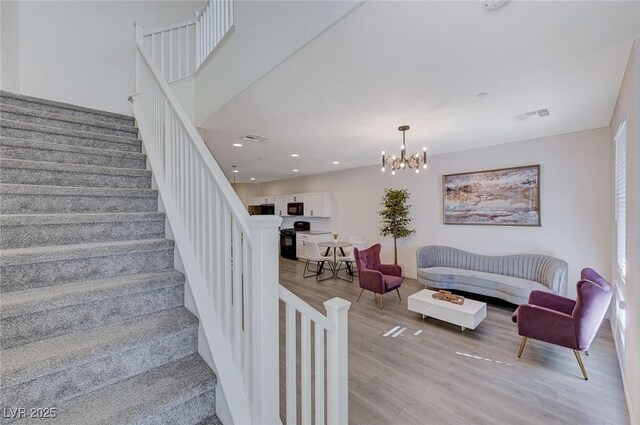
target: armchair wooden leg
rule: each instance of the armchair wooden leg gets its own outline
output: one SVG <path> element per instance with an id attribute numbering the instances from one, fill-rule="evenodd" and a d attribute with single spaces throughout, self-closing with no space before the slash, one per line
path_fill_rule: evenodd
<path id="1" fill-rule="evenodd" d="M 529 339 L 525 336 L 523 336 L 520 346 L 518 354 L 519 359 L 520 358 L 526 345 L 527 339 Z"/>
<path id="2" fill-rule="evenodd" d="M 580 354 L 577 350 L 573 350 L 583 375 L 584 379 L 587 380 L 588 380 L 588 376 L 582 360 Z"/>
<path id="3" fill-rule="evenodd" d="M 383 294 L 380 294 L 380 309 L 383 310 Z"/>
<path id="4" fill-rule="evenodd" d="M 357 298 L 356 302 L 358 302 L 363 293 L 365 289 L 363 287 L 358 297 Z"/>
<path id="5" fill-rule="evenodd" d="M 396 289 L 397 294 L 399 298 L 399 300 L 402 300 L 399 290 L 400 289 Z"/>

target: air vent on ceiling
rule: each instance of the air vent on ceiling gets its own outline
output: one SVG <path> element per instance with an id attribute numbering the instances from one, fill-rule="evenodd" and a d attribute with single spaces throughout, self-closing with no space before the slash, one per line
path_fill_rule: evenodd
<path id="1" fill-rule="evenodd" d="M 541 109 L 515 115 L 512 117 L 517 121 L 524 121 L 545 117 L 550 115 L 550 112 L 547 107 L 543 109 Z"/>
<path id="2" fill-rule="evenodd" d="M 483 0 L 482 3 L 484 10 L 489 11 L 493 11 L 505 5 L 506 4 L 508 0 Z"/>
<path id="3" fill-rule="evenodd" d="M 251 142 L 258 143 L 264 142 L 270 138 L 262 136 L 252 134 L 248 134 L 239 138 L 242 140 L 249 141 Z"/>

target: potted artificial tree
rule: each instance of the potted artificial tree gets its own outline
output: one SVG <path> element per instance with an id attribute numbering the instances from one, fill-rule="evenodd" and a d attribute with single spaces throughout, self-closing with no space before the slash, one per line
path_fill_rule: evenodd
<path id="1" fill-rule="evenodd" d="M 386 188 L 381 203 L 382 209 L 379 213 L 381 220 L 380 234 L 384 237 L 389 236 L 393 237 L 394 245 L 394 264 L 398 265 L 397 258 L 397 239 L 405 238 L 415 233 L 415 229 L 410 229 L 409 226 L 411 222 L 410 211 L 409 212 L 410 205 L 407 204 L 410 194 L 406 189 L 396 189 Z"/>

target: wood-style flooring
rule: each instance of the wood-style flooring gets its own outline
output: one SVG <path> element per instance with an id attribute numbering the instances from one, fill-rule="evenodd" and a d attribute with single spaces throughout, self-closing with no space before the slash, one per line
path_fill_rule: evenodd
<path id="1" fill-rule="evenodd" d="M 520 339 L 510 317 L 515 307 L 488 300 L 487 318 L 474 330 L 461 331 L 459 327 L 429 318 L 422 320 L 420 315 L 407 310 L 407 297 L 424 288 L 415 281 L 406 278 L 401 289 L 402 301 L 393 293 L 386 294 L 382 312 L 372 293 L 366 291 L 358 303 L 354 302 L 360 292 L 357 280 L 352 283 L 332 279 L 319 283 L 312 278 L 302 279 L 304 262 L 281 259 L 280 268 L 281 284 L 324 314 L 323 302 L 334 297 L 340 297 L 353 302 L 349 311 L 349 420 L 354 425 L 500 424 L 519 425 L 561 424 L 566 425 L 606 424 L 627 425 L 629 420 L 609 321 L 604 322 L 587 356 L 583 356 L 590 380 L 583 381 L 573 351 L 530 339 L 521 358 L 516 357 Z M 407 329 L 397 337 L 382 337 L 386 332 L 399 325 Z M 281 366 L 281 414 L 284 419 L 284 370 Z M 285 334 L 280 334 L 283 347 Z"/>

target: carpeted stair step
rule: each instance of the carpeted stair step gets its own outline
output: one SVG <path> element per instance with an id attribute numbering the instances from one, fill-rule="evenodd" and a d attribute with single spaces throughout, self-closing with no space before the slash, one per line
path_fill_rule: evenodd
<path id="1" fill-rule="evenodd" d="M 96 425 L 161 424 L 184 425 L 197 423 L 215 414 L 215 386 L 217 381 L 214 373 L 198 355 L 195 354 L 150 370 L 146 373 L 135 376 L 58 405 L 56 418 L 47 420 L 47 424 L 81 425 L 92 424 Z M 35 419 L 27 419 L 16 424 L 40 424 L 43 420 Z"/>
<path id="2" fill-rule="evenodd" d="M 205 419 L 198 423 L 198 425 L 223 425 L 217 415 L 213 415 Z"/>
<path id="3" fill-rule="evenodd" d="M 124 125 L 100 120 L 77 117 L 38 110 L 10 105 L 4 105 L 0 103 L 0 113 L 4 119 L 42 125 L 46 126 L 71 129 L 106 134 L 123 137 L 132 138 L 136 138 L 138 133 L 136 127 L 132 125 Z"/>
<path id="4" fill-rule="evenodd" d="M 194 364 L 190 357 L 197 352 L 198 320 L 186 308 L 181 307 L 48 339 L 3 351 L 3 359 L 0 368 L 3 377 L 0 388 L 2 408 L 19 407 L 50 407 L 57 404 L 62 411 L 60 404 L 79 396 L 91 396 L 91 392 L 96 390 L 103 394 L 110 393 L 117 397 L 122 396 L 121 403 L 128 403 L 127 398 L 135 400 L 147 392 L 143 389 L 145 384 L 154 385 L 158 383 L 142 374 L 151 369 L 177 361 L 187 369 Z M 134 387 L 141 395 L 134 393 L 120 394 L 116 392 L 134 388 L 121 381 L 133 377 L 141 384 Z M 189 375 L 189 379 L 200 380 L 213 375 L 209 372 L 203 372 L 203 377 Z M 85 416 L 86 424 L 97 422 Z M 108 388 L 115 383 L 123 387 Z M 174 365 L 170 369 L 180 374 Z M 109 397 L 104 399 L 106 409 Z"/>
<path id="5" fill-rule="evenodd" d="M 158 212 L 158 192 L 151 189 L 152 179 L 133 117 L 0 91 L 0 348 L 0 423 L 41 423 L 43 419 L 10 417 L 19 409 L 56 407 L 56 417 L 44 420 L 51 424 L 183 424 L 220 425 L 215 408 L 216 376 L 198 354 L 198 319 L 184 307 L 185 277 L 174 268 L 174 242 L 165 238 L 165 215 Z"/>
<path id="6" fill-rule="evenodd" d="M 0 292 L 8 292 L 68 283 L 84 280 L 97 279 L 169 269 L 173 267 L 173 241 L 166 239 L 151 239 L 149 240 L 137 240 L 93 243 L 85 244 L 9 249 L 0 252 Z"/>
<path id="7" fill-rule="evenodd" d="M 1 158 L 40 161 L 45 161 L 69 164 L 82 164 L 121 168 L 146 169 L 146 155 L 142 153 L 70 145 L 25 139 L 0 137 L 0 154 Z"/>
<path id="8" fill-rule="evenodd" d="M 155 212 L 143 212 L 141 213 L 107 213 L 85 214 L 24 214 L 0 215 L 0 249 L 20 248 L 53 245 L 64 245 L 107 241 L 152 239 L 163 238 L 165 234 L 165 214 Z"/>
<path id="9" fill-rule="evenodd" d="M 104 122 L 130 126 L 135 124 L 135 119 L 131 116 L 93 109 L 76 105 L 44 99 L 4 91 L 0 91 L 0 104 L 8 105 L 53 113 L 87 119 L 104 121 Z"/>
<path id="10" fill-rule="evenodd" d="M 4 349 L 16 347 L 36 341 L 135 317 L 182 306 L 184 301 L 184 275 L 174 270 L 170 269 L 157 272 L 143 273 L 96 280 L 91 280 L 40 288 L 3 293 L 0 303 L 0 318 L 2 322 L 2 332 L 0 336 L 0 347 Z"/>
<path id="11" fill-rule="evenodd" d="M 37 214 L 79 213 L 124 212 L 150 212 L 158 210 L 157 197 L 157 191 L 149 189 L 129 189 L 66 187 L 51 186 L 0 184 L 0 214 Z"/>
<path id="12" fill-rule="evenodd" d="M 62 164 L 54 162 L 7 159 L 0 159 L 0 183 L 15 184 L 44 185 L 59 186 L 82 187 L 140 188 L 151 189 L 151 172 L 146 170 L 118 168 L 76 164 Z"/>
<path id="13" fill-rule="evenodd" d="M 67 144 L 97 148 L 137 152 L 141 152 L 141 141 L 134 137 L 123 137 L 71 129 L 54 127 L 9 120 L 2 118 L 0 121 L 0 136 L 45 141 L 53 143 Z"/>

